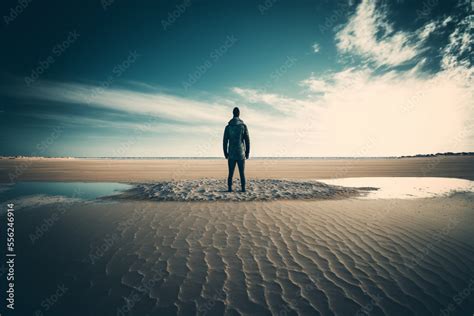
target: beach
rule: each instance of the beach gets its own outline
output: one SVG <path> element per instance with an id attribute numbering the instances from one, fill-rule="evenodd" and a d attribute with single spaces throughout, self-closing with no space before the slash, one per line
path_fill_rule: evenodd
<path id="1" fill-rule="evenodd" d="M 222 159 L 102 159 L 22 158 L 24 159 L 0 159 L 0 182 L 9 182 L 11 178 L 15 181 L 100 181 L 123 182 L 151 182 L 159 180 L 217 178 L 225 178 L 227 174 L 227 162 Z M 246 173 L 248 178 L 273 179 L 315 179 L 365 177 L 448 177 L 474 180 L 474 157 L 470 156 L 461 157 L 440 156 L 429 158 L 400 158 L 346 159 L 251 159 L 246 161 Z"/>
<path id="2" fill-rule="evenodd" d="M 458 197 L 436 199 L 367 201 L 356 200 L 252 202 L 162 202 L 80 203 L 70 204 L 61 212 L 51 205 L 17 212 L 19 257 L 17 288 L 23 290 L 25 301 L 18 303 L 18 310 L 31 314 L 38 310 L 45 311 L 43 302 L 63 286 L 68 289 L 48 312 L 52 315 L 250 315 L 444 315 L 440 312 L 451 307 L 451 315 L 462 315 L 472 311 L 474 301 L 471 294 L 474 271 L 474 260 L 472 198 Z M 44 221 L 51 220 L 54 213 L 60 214 L 51 226 Z"/>
<path id="3" fill-rule="evenodd" d="M 0 316 L 414 316 L 474 316 L 474 102 L 473 34 L 474 0 L 416 1 L 351 0 L 279 1 L 191 1 L 41 1 L 19 0 L 3 2 L 4 42 L 0 82 L 0 188 Z"/>
<path id="4" fill-rule="evenodd" d="M 254 190 L 260 190 L 258 186 L 274 185 L 276 189 L 263 192 L 253 200 L 224 200 L 228 197 L 246 196 L 238 192 L 225 195 L 222 201 L 202 200 L 216 195 L 198 189 L 207 186 L 211 191 L 225 188 L 225 160 L 219 160 L 68 160 L 42 159 L 36 161 L 17 178 L 42 187 L 60 181 L 76 181 L 83 186 L 113 181 L 130 183 L 132 188 L 112 193 L 104 191 L 94 198 L 81 199 L 73 195 L 66 197 L 32 194 L 11 199 L 19 205 L 15 214 L 17 251 L 16 286 L 23 299 L 16 304 L 19 314 L 81 315 L 470 315 L 474 309 L 474 193 L 465 191 L 437 193 L 423 181 L 420 190 L 433 194 L 423 198 L 364 198 L 357 188 L 341 187 L 316 181 L 325 178 L 375 177 L 416 179 L 424 173 L 439 182 L 443 177 L 473 179 L 472 158 L 450 157 L 438 160 L 426 158 L 342 160 L 274 160 L 265 168 L 265 160 L 248 160 L 248 179 L 254 182 Z M 21 160 L 0 160 L 1 177 L 6 186 L 9 171 Z M 278 189 L 292 193 L 288 196 L 271 195 Z M 186 195 L 188 183 L 194 193 Z M 308 187 L 312 195 L 304 195 Z"/>

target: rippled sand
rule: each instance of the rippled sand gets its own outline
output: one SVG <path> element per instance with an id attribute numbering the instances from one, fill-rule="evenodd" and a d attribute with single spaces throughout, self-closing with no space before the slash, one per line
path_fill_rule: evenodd
<path id="1" fill-rule="evenodd" d="M 23 258 L 17 272 L 23 276 L 17 287 L 28 292 L 21 304 L 24 311 L 30 313 L 41 307 L 41 302 L 62 283 L 70 290 L 48 311 L 47 315 L 118 315 L 122 312 L 127 315 L 314 315 L 349 315 L 369 313 L 373 315 L 437 315 L 452 304 L 454 310 L 451 315 L 471 315 L 474 308 L 473 292 L 457 304 L 458 292 L 468 289 L 474 274 L 474 219 L 472 195 L 457 195 L 452 197 L 410 200 L 353 200 L 246 202 L 138 202 L 77 204 L 63 213 L 52 227 L 32 244 L 28 235 L 51 214 L 52 208 L 41 207 L 17 213 L 17 220 L 24 223 L 18 242 Z"/>

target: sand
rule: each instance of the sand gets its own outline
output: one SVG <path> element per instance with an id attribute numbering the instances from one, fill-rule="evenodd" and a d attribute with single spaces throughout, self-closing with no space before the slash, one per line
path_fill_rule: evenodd
<path id="1" fill-rule="evenodd" d="M 356 188 L 344 186 L 329 185 L 318 181 L 296 181 L 269 179 L 253 179 L 248 181 L 246 186 L 247 192 L 241 192 L 239 180 L 234 180 L 233 188 L 233 192 L 228 192 L 226 180 L 219 179 L 202 179 L 200 180 L 162 181 L 151 184 L 139 184 L 120 195 L 120 198 L 138 200 L 169 201 L 260 201 L 283 200 L 332 199 L 362 196 L 369 191 L 378 189 L 376 188 Z"/>
<path id="2" fill-rule="evenodd" d="M 213 178 L 225 178 L 227 173 L 227 165 L 225 159 L 205 160 L 120 160 L 58 159 L 0 159 L 0 182 L 35 181 L 99 181 L 122 182 L 152 182 L 162 180 L 171 180 Z M 266 160 L 251 159 L 246 162 L 247 178 L 270 179 L 313 179 L 363 177 L 442 177 L 460 178 L 474 180 L 474 157 L 465 156 L 452 157 L 446 156 L 429 158 L 377 159 L 342 159 Z"/>
<path id="3" fill-rule="evenodd" d="M 474 307 L 474 299 L 471 290 L 474 274 L 474 244 L 472 196 L 457 195 L 447 198 L 400 200 L 359 200 L 355 199 L 311 201 L 235 202 L 157 202 L 135 201 L 80 203 L 69 204 L 65 211 L 43 206 L 16 213 L 18 244 L 22 246 L 17 274 L 21 276 L 16 285 L 24 294 L 18 313 L 29 314 L 42 309 L 41 303 L 62 285 L 68 289 L 48 311 L 48 315 L 335 315 L 438 315 L 449 308 L 452 315 L 470 315 Z M 55 213 L 59 214 L 54 223 L 38 236 L 38 229 Z"/>
<path id="4" fill-rule="evenodd" d="M 137 183 L 138 196 L 119 196 L 87 201 L 51 196 L 21 198 L 15 215 L 17 307 L 15 313 L 21 315 L 348 315 L 471 315 L 474 308 L 474 193 L 467 192 L 427 198 L 362 200 L 350 189 L 311 181 L 326 178 L 399 176 L 406 177 L 430 176 L 474 179 L 473 157 L 446 157 L 441 159 L 429 158 L 350 160 L 248 160 L 249 183 L 259 198 L 289 192 L 293 200 L 261 201 L 201 201 L 201 197 L 224 196 L 226 166 L 224 160 L 201 160 L 193 161 L 167 160 L 140 161 L 74 160 L 36 159 L 0 160 L 0 180 L 10 183 L 9 174 L 14 174 L 13 182 L 20 180 L 47 181 L 116 181 Z M 313 200 L 303 200 L 305 191 Z M 163 201 L 171 196 L 181 201 Z M 244 196 L 235 193 L 229 197 Z"/>

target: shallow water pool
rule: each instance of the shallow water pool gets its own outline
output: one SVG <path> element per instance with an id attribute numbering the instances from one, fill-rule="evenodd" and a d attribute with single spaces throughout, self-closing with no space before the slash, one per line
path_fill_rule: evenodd
<path id="1" fill-rule="evenodd" d="M 12 185 L 8 184 L 0 185 L 0 201 L 11 201 L 26 196 L 59 196 L 67 198 L 85 200 L 90 200 L 105 196 L 117 194 L 132 187 L 131 185 L 127 184 L 107 182 L 19 182 Z"/>
<path id="2" fill-rule="evenodd" d="M 427 198 L 441 196 L 446 196 L 458 192 L 474 192 L 474 181 L 454 178 L 422 177 L 362 177 L 358 178 L 322 179 L 317 181 L 329 184 L 351 187 L 375 187 L 379 190 L 369 191 L 366 195 L 360 198 L 369 199 L 402 199 Z"/>

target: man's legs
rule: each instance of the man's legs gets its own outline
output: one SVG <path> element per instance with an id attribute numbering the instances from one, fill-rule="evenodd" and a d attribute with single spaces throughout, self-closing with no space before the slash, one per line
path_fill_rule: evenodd
<path id="1" fill-rule="evenodd" d="M 232 180 L 235 168 L 237 161 L 229 158 L 228 161 L 228 170 L 229 172 L 227 181 L 228 185 L 228 191 L 231 192 L 232 190 Z M 240 164 L 239 166 L 239 171 L 240 169 Z"/>
<path id="2" fill-rule="evenodd" d="M 237 161 L 238 165 L 240 178 L 241 184 L 241 188 L 242 192 L 245 192 L 246 190 L 245 188 L 246 182 L 244 170 L 245 166 L 245 159 L 243 159 Z M 234 166 L 235 168 L 235 163 Z"/>

